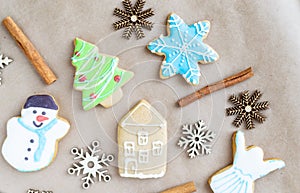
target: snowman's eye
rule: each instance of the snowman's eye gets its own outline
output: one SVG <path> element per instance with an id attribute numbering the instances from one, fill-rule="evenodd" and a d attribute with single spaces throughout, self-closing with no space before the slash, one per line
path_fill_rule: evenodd
<path id="1" fill-rule="evenodd" d="M 36 114 L 38 112 L 35 110 L 33 110 L 33 113 Z"/>
<path id="2" fill-rule="evenodd" d="M 46 112 L 42 112 L 42 115 L 46 115 Z"/>

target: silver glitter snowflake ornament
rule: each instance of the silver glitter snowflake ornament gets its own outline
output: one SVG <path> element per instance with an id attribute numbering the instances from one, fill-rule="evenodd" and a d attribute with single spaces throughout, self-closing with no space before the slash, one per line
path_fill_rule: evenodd
<path id="1" fill-rule="evenodd" d="M 184 149 L 188 148 L 187 153 L 189 153 L 189 158 L 194 158 L 199 155 L 202 154 L 202 155 L 211 153 L 211 146 L 209 143 L 216 137 L 215 133 L 207 129 L 203 120 L 201 120 L 192 125 L 193 124 L 185 125 L 182 128 L 184 136 L 180 138 L 179 142 L 178 143 L 179 146 L 184 148 Z"/>
<path id="2" fill-rule="evenodd" d="M 88 151 L 84 151 L 81 147 L 81 149 L 77 148 L 76 147 L 71 149 L 71 153 L 75 156 L 73 160 L 79 160 L 79 162 L 75 163 L 74 162 L 72 167 L 68 169 L 68 173 L 71 175 L 77 174 L 75 175 L 79 176 L 79 174 L 83 175 L 85 176 L 81 178 L 83 182 L 82 187 L 87 190 L 90 186 L 90 184 L 93 184 L 95 179 L 98 179 L 99 183 L 101 181 L 108 182 L 111 180 L 111 176 L 109 174 L 107 169 L 105 169 L 109 166 L 109 162 L 111 162 L 115 159 L 113 155 L 106 155 L 104 152 L 100 157 L 97 153 L 101 152 L 100 146 L 100 142 L 96 141 L 93 141 L 91 145 L 87 147 Z"/>

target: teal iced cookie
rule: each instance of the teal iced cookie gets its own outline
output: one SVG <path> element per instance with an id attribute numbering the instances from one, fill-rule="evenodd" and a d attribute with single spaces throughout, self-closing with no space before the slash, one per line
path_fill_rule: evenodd
<path id="1" fill-rule="evenodd" d="M 158 39 L 156 39 L 148 44 L 147 48 L 153 53 L 160 55 L 164 55 L 166 57 L 162 63 L 160 74 L 161 78 L 164 79 L 171 77 L 177 74 L 181 74 L 185 78 L 188 83 L 195 85 L 199 84 L 200 70 L 197 62 L 204 64 L 216 61 L 219 57 L 216 51 L 202 41 L 207 37 L 210 27 L 209 21 L 201 21 L 197 23 L 189 25 L 185 24 L 183 20 L 176 14 L 172 13 L 168 19 L 168 29 L 169 35 L 165 36 L 161 35 Z"/>

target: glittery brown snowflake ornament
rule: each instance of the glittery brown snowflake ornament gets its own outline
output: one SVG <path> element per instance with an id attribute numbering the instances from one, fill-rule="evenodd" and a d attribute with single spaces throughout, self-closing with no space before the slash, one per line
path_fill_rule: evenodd
<path id="1" fill-rule="evenodd" d="M 255 127 L 253 121 L 253 119 L 257 120 L 260 123 L 264 122 L 266 118 L 265 116 L 259 113 L 259 111 L 265 110 L 269 108 L 269 103 L 268 101 L 260 102 L 256 103 L 261 96 L 262 95 L 260 91 L 256 90 L 250 98 L 249 93 L 249 91 L 245 91 L 242 93 L 240 98 L 234 95 L 230 96 L 229 100 L 235 105 L 237 106 L 229 108 L 226 109 L 227 113 L 228 116 L 233 115 L 237 115 L 237 116 L 233 123 L 236 127 L 239 127 L 245 120 L 246 124 L 246 128 L 248 129 L 252 129 Z"/>
<path id="2" fill-rule="evenodd" d="M 137 1 L 133 7 L 130 0 L 123 0 L 122 2 L 125 9 L 125 11 L 115 7 L 114 14 L 115 15 L 121 18 L 122 19 L 118 21 L 113 24 L 113 25 L 116 31 L 122 28 L 125 28 L 123 35 L 124 38 L 128 39 L 131 37 L 133 30 L 136 34 L 138 39 L 145 37 L 142 28 L 147 28 L 145 29 L 151 30 L 153 26 L 153 23 L 146 20 L 148 18 L 154 15 L 154 11 L 151 8 L 143 11 L 142 10 L 146 2 L 145 0 L 137 0 Z"/>

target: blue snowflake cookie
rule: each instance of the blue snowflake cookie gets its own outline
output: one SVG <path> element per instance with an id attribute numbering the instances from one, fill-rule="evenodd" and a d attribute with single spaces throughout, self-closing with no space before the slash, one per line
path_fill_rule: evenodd
<path id="1" fill-rule="evenodd" d="M 160 55 L 164 55 L 165 57 L 161 67 L 160 74 L 161 78 L 164 79 L 171 77 L 177 74 L 181 74 L 185 78 L 187 82 L 193 85 L 199 85 L 200 70 L 198 64 L 198 62 L 202 64 L 209 63 L 216 61 L 219 57 L 216 51 L 202 41 L 207 37 L 210 27 L 210 21 L 201 21 L 194 24 L 188 25 L 176 14 L 172 13 L 168 19 L 168 36 L 161 36 L 148 44 L 147 48 L 153 53 Z"/>

